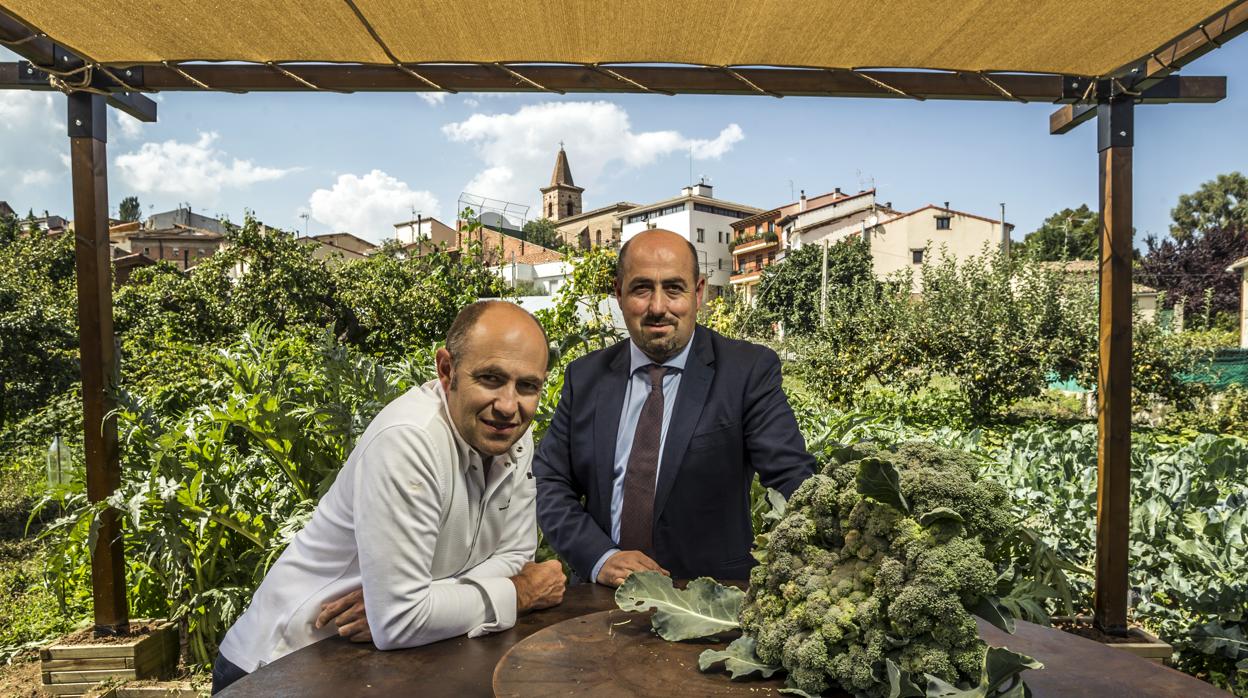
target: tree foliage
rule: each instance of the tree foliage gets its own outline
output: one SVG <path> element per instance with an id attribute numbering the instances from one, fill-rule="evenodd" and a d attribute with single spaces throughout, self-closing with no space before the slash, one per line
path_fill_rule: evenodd
<path id="1" fill-rule="evenodd" d="M 1095 260 L 1099 253 L 1099 235 L 1100 215 L 1085 204 L 1075 209 L 1066 208 L 1047 217 L 1039 228 L 1026 236 L 1023 242 L 1023 251 L 1030 259 L 1041 261 Z"/>
<path id="2" fill-rule="evenodd" d="M 1210 229 L 1173 239 L 1159 239 L 1153 235 L 1146 239 L 1147 252 L 1140 261 L 1139 281 L 1165 292 L 1167 303 L 1182 304 L 1187 324 L 1196 327 L 1212 327 L 1221 315 L 1232 328 L 1240 306 L 1240 274 L 1227 272 L 1228 266 L 1241 257 L 1248 256 L 1248 231 L 1227 226 Z"/>
<path id="3" fill-rule="evenodd" d="M 758 284 L 759 292 L 756 300 L 759 314 L 773 322 L 783 322 L 786 333 L 797 335 L 808 335 L 815 331 L 819 322 L 823 251 L 822 246 L 810 244 L 786 253 L 783 263 L 770 265 L 764 269 Z M 827 270 L 829 290 L 851 286 L 873 278 L 872 266 L 869 245 L 859 237 L 852 237 L 828 246 Z"/>
<path id="4" fill-rule="evenodd" d="M 557 232 L 556 223 L 546 218 L 538 218 L 525 223 L 522 229 L 523 236 L 526 241 L 551 249 L 559 249 L 563 243 Z"/>
<path id="5" fill-rule="evenodd" d="M 141 206 L 138 197 L 132 195 L 122 199 L 119 206 L 119 217 L 122 222 L 133 222 L 139 220 L 141 213 Z"/>
<path id="6" fill-rule="evenodd" d="M 41 234 L 21 234 L 18 219 L 11 217 L 0 220 L 0 426 L 42 407 L 53 396 L 67 389 L 78 377 L 77 357 L 78 351 L 75 284 L 74 239 L 70 234 L 51 237 Z"/>
<path id="7" fill-rule="evenodd" d="M 1248 178 L 1237 171 L 1226 174 L 1220 174 L 1214 179 L 1203 183 L 1195 193 L 1181 195 L 1177 205 L 1171 212 L 1173 223 L 1170 228 L 1171 237 L 1181 241 L 1191 237 L 1221 230 L 1229 230 L 1248 235 Z"/>

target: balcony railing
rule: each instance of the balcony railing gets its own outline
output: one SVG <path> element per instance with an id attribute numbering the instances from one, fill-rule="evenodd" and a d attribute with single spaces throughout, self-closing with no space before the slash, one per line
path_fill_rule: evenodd
<path id="1" fill-rule="evenodd" d="M 771 243 L 778 242 L 778 234 L 774 231 L 766 231 L 761 233 L 745 236 L 730 241 L 729 246 L 730 253 L 738 247 L 745 246 L 758 241 L 765 241 Z"/>

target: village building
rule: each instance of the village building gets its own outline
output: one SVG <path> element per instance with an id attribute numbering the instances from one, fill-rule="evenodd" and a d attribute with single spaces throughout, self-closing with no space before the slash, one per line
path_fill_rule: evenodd
<path id="1" fill-rule="evenodd" d="M 395 238 L 405 248 L 419 245 L 425 248 L 431 249 L 435 246 L 449 247 L 455 244 L 457 237 L 457 230 L 433 217 L 419 216 L 411 220 L 394 224 L 395 232 Z"/>
<path id="2" fill-rule="evenodd" d="M 126 223 L 109 228 L 110 245 L 126 254 L 139 253 L 154 261 L 167 261 L 182 271 L 190 269 L 213 255 L 225 245 L 225 235 L 217 232 L 189 227 L 177 224 L 170 228 L 154 229 L 134 223 Z"/>
<path id="3" fill-rule="evenodd" d="M 169 230 L 177 227 L 198 229 L 224 235 L 227 231 L 228 224 L 220 219 L 199 214 L 193 212 L 189 204 L 172 210 L 149 215 L 143 223 L 143 227 L 148 230 Z"/>
<path id="4" fill-rule="evenodd" d="M 707 280 L 707 300 L 716 297 L 728 288 L 733 270 L 733 255 L 729 248 L 733 232 L 732 223 L 762 213 L 758 208 L 713 197 L 713 186 L 703 180 L 695 185 L 684 187 L 678 197 L 640 206 L 617 215 L 621 221 L 621 241 L 625 242 L 647 229 L 658 228 L 670 230 L 689 240 L 694 246 L 700 267 Z"/>
<path id="5" fill-rule="evenodd" d="M 731 223 L 733 239 L 729 246 L 733 256 L 731 283 L 735 292 L 743 295 L 747 301 L 752 302 L 757 292 L 763 269 L 783 259 L 786 250 L 797 249 L 806 242 L 815 242 L 831 236 L 843 228 L 850 229 L 859 225 L 875 207 L 874 189 L 848 196 L 838 188 L 831 192 L 810 198 L 802 192 L 799 200 Z"/>

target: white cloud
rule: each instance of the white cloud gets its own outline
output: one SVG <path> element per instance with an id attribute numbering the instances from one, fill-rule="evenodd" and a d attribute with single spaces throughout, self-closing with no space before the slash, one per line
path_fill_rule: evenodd
<path id="1" fill-rule="evenodd" d="M 53 180 L 53 174 L 47 170 L 39 169 L 41 170 L 30 170 L 21 174 L 21 182 L 22 186 L 36 186 L 50 184 Z"/>
<path id="2" fill-rule="evenodd" d="M 128 140 L 136 140 L 142 137 L 145 124 L 137 119 L 125 113 L 115 109 L 108 110 L 113 116 L 114 125 L 120 132 L 122 138 Z"/>
<path id="3" fill-rule="evenodd" d="M 413 208 L 425 216 L 440 217 L 439 202 L 433 194 L 427 191 L 411 189 L 408 184 L 380 170 L 375 169 L 365 175 L 341 174 L 330 189 L 319 189 L 313 192 L 309 200 L 309 209 L 313 219 L 326 225 L 334 232 L 349 232 L 375 242 L 394 236 L 394 223 L 410 220 Z"/>
<path id="4" fill-rule="evenodd" d="M 486 166 L 464 188 L 469 192 L 512 201 L 527 202 L 534 198 L 536 189 L 548 182 L 554 152 L 561 140 L 571 154 L 574 179 L 579 186 L 590 187 L 610 167 L 642 168 L 667 155 L 692 153 L 695 159 L 719 159 L 745 137 L 738 124 L 730 124 L 712 139 L 691 138 L 673 130 L 635 133 L 625 109 L 609 101 L 588 102 L 551 102 L 525 106 L 513 113 L 489 115 L 478 113 L 463 121 L 443 126 L 443 133 L 452 141 L 472 144 Z"/>
<path id="5" fill-rule="evenodd" d="M 58 94 L 21 90 L 0 90 L 0 182 L 9 182 L 11 187 L 35 190 L 23 192 L 35 202 L 45 205 L 49 192 L 62 184 L 68 186 L 68 167 L 61 168 L 61 162 L 68 162 L 68 143 L 63 112 L 64 100 Z M 20 201 L 10 201 L 14 206 L 20 206 Z"/>
<path id="6" fill-rule="evenodd" d="M 418 96 L 428 104 L 432 106 L 437 106 L 444 103 L 447 95 L 445 92 L 418 92 Z"/>
<path id="7" fill-rule="evenodd" d="M 295 170 L 257 166 L 249 160 L 233 158 L 212 146 L 219 136 L 214 132 L 201 132 L 195 143 L 184 143 L 173 140 L 145 143 L 136 151 L 117 156 L 114 163 L 124 182 L 134 191 L 140 193 L 157 193 L 191 197 L 211 203 L 223 189 L 244 187 L 261 182 L 280 179 Z"/>

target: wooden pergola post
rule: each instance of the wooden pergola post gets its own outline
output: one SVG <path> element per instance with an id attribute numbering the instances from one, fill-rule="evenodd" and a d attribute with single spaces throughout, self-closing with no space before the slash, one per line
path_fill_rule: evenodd
<path id="1" fill-rule="evenodd" d="M 116 363 L 111 288 L 111 262 L 108 226 L 107 166 L 106 147 L 107 116 L 105 96 L 75 91 L 67 96 L 73 202 L 81 369 L 84 412 L 84 444 L 88 498 L 92 502 L 103 502 L 121 484 L 116 419 L 108 416 L 115 406 L 112 394 Z M 95 544 L 91 551 L 95 634 L 114 634 L 127 631 L 129 623 L 126 593 L 123 543 L 117 509 L 105 508 L 99 517 Z"/>
<path id="2" fill-rule="evenodd" d="M 1100 103 L 1097 108 L 1100 185 L 1099 344 L 1098 381 L 1098 485 L 1096 575 L 1094 591 L 1094 616 L 1096 625 L 1106 633 L 1125 635 L 1127 630 L 1128 559 L 1131 458 L 1132 370 L 1132 204 L 1133 98 L 1124 96 Z"/>

